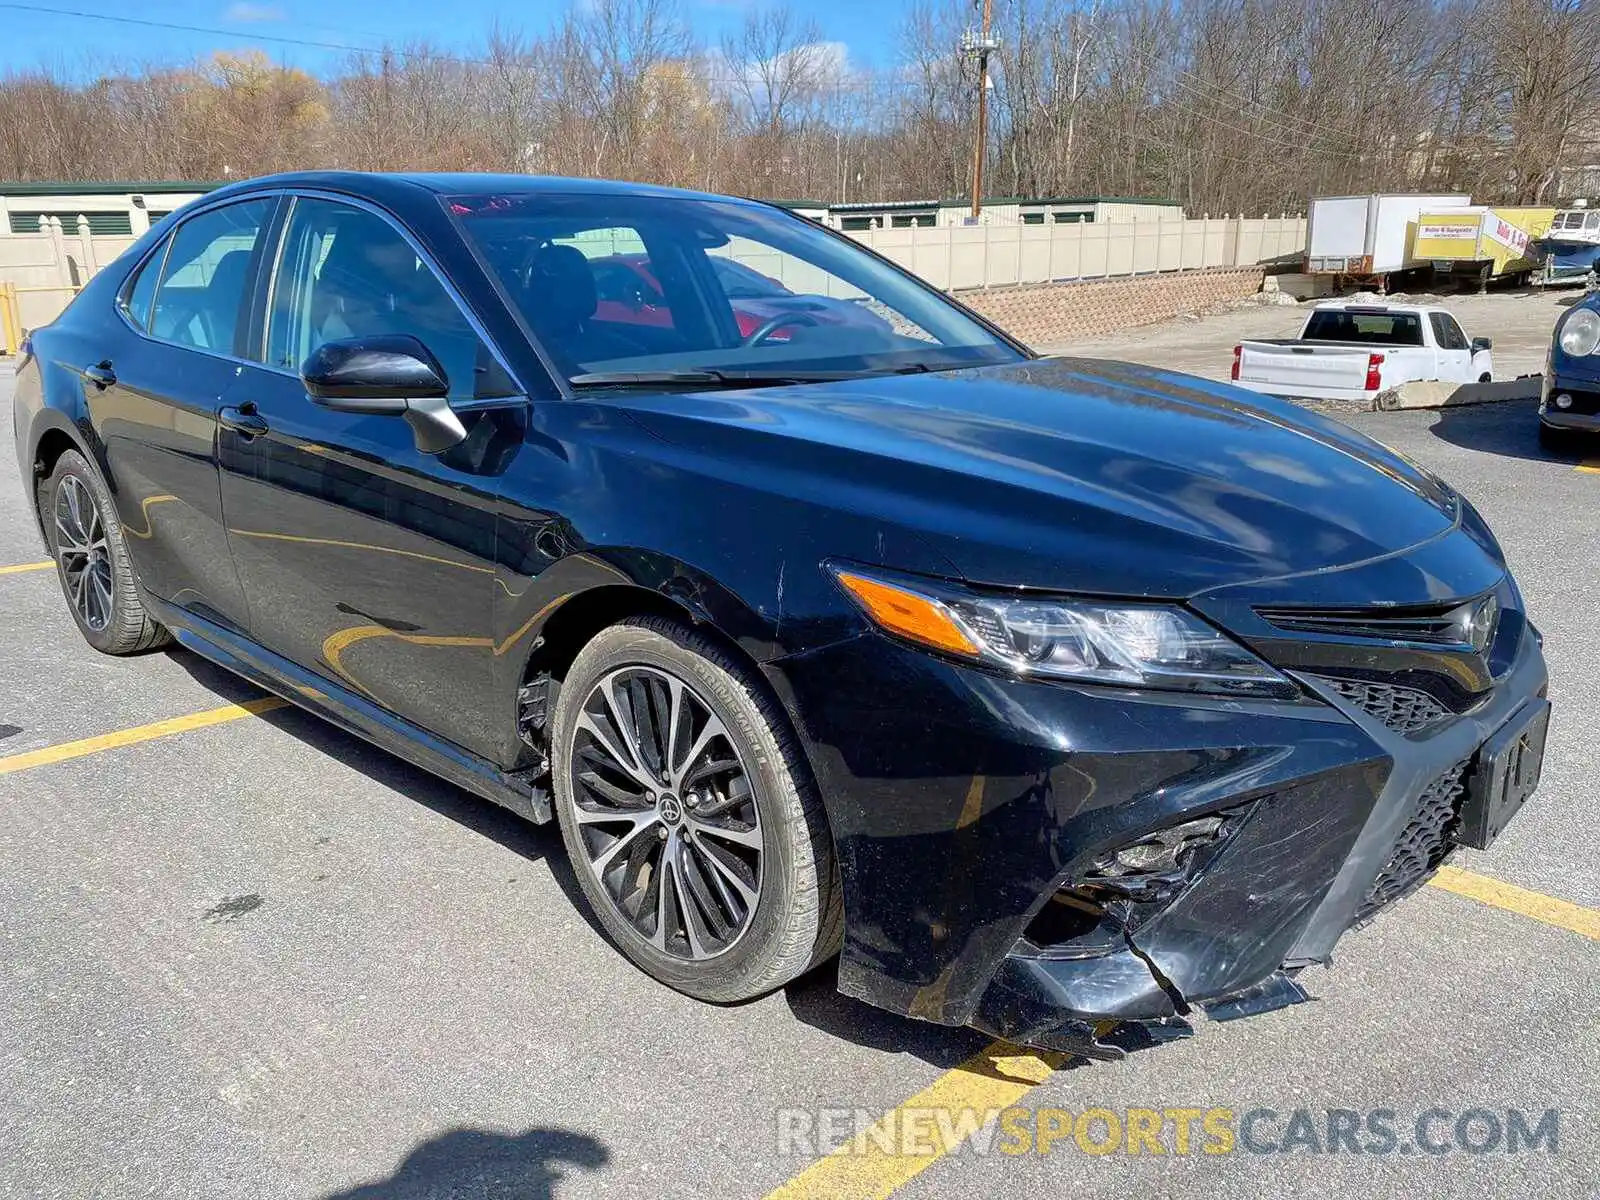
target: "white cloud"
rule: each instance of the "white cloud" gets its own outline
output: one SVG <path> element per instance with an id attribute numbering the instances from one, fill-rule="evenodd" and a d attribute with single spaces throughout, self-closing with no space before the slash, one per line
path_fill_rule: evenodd
<path id="1" fill-rule="evenodd" d="M 818 88 L 829 88 L 848 82 L 852 73 L 848 44 L 841 41 L 817 41 L 796 46 L 771 59 L 739 61 L 724 59 L 722 65 L 732 83 L 742 83 L 747 88 L 759 92 L 764 80 L 796 75 Z"/>
<path id="2" fill-rule="evenodd" d="M 280 7 L 273 4 L 253 3 L 248 0 L 236 0 L 224 11 L 223 20 L 232 22 L 251 23 L 280 21 L 285 19 L 287 13 Z"/>

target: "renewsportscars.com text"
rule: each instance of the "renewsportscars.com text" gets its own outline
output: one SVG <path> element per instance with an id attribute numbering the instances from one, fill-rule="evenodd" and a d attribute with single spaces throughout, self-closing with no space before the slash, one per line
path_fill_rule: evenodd
<path id="1" fill-rule="evenodd" d="M 978 1156 L 1058 1153 L 1149 1155 L 1312 1154 L 1413 1155 L 1557 1153 L 1560 1143 L 1560 1110 L 1475 1107 L 1453 1110 L 1439 1107 L 1404 1113 L 1391 1108 L 1351 1109 L 1184 1107 L 1068 1110 L 1063 1108 L 1014 1106 L 1009 1108 L 903 1107 L 885 1115 L 855 1108 L 782 1109 L 776 1114 L 778 1154 L 811 1157 L 835 1153 L 888 1154 L 915 1156 L 960 1153 Z"/>

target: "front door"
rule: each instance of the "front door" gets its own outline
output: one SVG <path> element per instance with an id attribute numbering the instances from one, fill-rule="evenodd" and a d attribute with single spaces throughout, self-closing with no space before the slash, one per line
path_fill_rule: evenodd
<path id="1" fill-rule="evenodd" d="M 511 717 L 491 710 L 495 511 L 500 476 L 522 442 L 525 405 L 451 296 L 397 228 L 372 211 L 329 200 L 299 197 L 287 218 L 274 279 L 261 366 L 246 368 L 223 402 L 220 448 L 223 504 L 232 554 L 249 601 L 252 637 L 262 645 L 425 729 L 487 757 Z M 409 426 L 399 417 L 336 413 L 311 402 L 296 369 L 324 341 L 382 333 L 418 336 L 444 366 L 469 438 L 442 455 L 418 452 Z"/>

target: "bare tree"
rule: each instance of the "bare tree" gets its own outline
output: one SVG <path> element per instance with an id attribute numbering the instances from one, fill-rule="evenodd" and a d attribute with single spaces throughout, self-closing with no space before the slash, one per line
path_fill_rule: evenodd
<path id="1" fill-rule="evenodd" d="M 0 75 L 0 176 L 16 179 L 217 178 L 299 167 L 490 169 L 643 179 L 753 195 L 825 199 L 938 199 L 969 190 L 977 72 L 958 47 L 972 16 L 971 0 L 914 0 L 899 31 L 895 63 L 865 72 L 785 0 L 754 9 L 715 49 L 692 37 L 675 0 L 574 0 L 547 28 L 532 33 L 496 24 L 474 49 L 453 52 L 426 42 L 360 52 L 320 78 L 256 54 L 218 55 L 193 63 L 77 63 Z M 1574 0 L 996 0 L 993 126 L 987 176 L 993 193 L 1162 195 L 1211 213 L 1300 208 L 1309 195 L 1368 190 L 1464 190 L 1485 201 L 1555 202 L 1576 168 L 1600 159 L 1600 4 Z"/>

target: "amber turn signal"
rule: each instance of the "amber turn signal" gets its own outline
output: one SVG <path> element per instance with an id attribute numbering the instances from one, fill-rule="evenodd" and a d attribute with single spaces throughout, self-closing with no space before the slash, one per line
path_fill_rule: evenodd
<path id="1" fill-rule="evenodd" d="M 880 626 L 890 632 L 947 651 L 971 656 L 979 653 L 979 647 L 962 629 L 943 606 L 936 601 L 912 591 L 841 570 L 834 572 L 838 581 Z"/>

